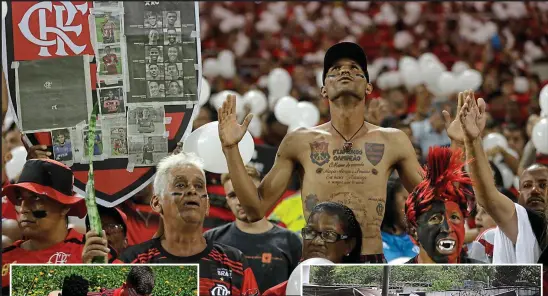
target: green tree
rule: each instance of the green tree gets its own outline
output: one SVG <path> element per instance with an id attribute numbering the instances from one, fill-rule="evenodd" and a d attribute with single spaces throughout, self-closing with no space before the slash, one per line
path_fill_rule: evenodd
<path id="1" fill-rule="evenodd" d="M 337 266 L 311 266 L 310 275 L 310 282 L 314 284 L 329 285 L 334 283 L 334 271 L 336 267 Z"/>
<path id="2" fill-rule="evenodd" d="M 351 284 L 374 285 L 380 285 L 382 281 L 382 266 L 338 266 L 335 270 L 334 275 L 335 283 L 342 284 Z"/>

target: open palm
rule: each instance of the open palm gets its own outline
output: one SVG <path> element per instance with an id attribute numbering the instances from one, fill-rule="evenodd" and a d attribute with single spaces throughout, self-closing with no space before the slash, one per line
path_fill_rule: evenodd
<path id="1" fill-rule="evenodd" d="M 472 96 L 467 96 L 466 98 L 460 114 L 459 119 L 464 135 L 467 140 L 474 140 L 478 138 L 481 134 L 484 128 L 486 123 L 485 104 L 484 100 L 481 98 L 476 102 Z"/>
<path id="2" fill-rule="evenodd" d="M 219 127 L 219 136 L 222 144 L 224 148 L 228 148 L 238 144 L 245 134 L 251 120 L 253 116 L 252 114 L 248 114 L 241 125 L 238 123 L 236 113 L 235 111 L 236 107 L 236 95 L 228 95 L 226 99 L 221 108 L 218 109 Z"/>
<path id="3" fill-rule="evenodd" d="M 443 111 L 443 112 L 447 133 L 449 137 L 452 141 L 456 141 L 462 144 L 465 140 L 467 136 L 464 131 L 460 120 L 464 106 L 466 101 L 469 96 L 472 102 L 467 106 L 475 105 L 477 109 L 478 106 L 475 99 L 473 91 L 469 90 L 468 91 L 460 92 L 458 95 L 458 103 L 456 115 L 453 121 L 451 118 L 451 115 L 447 111 Z M 477 101 L 481 101 L 483 111 L 477 113 L 481 115 L 477 118 L 478 120 L 476 127 L 478 128 L 480 133 L 482 132 L 485 126 L 486 119 L 485 110 L 485 103 L 482 98 Z"/>

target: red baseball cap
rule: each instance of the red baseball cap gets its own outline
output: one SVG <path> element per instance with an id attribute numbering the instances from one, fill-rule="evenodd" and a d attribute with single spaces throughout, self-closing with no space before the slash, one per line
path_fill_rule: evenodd
<path id="1" fill-rule="evenodd" d="M 68 216 L 76 216 L 80 218 L 85 217 L 87 210 L 84 198 L 77 197 L 73 190 L 74 182 L 74 176 L 70 168 L 62 163 L 51 159 L 31 159 L 26 162 L 17 183 L 8 185 L 2 189 L 2 193 L 15 205 L 17 204 L 17 188 L 28 190 L 37 194 L 46 196 L 64 205 L 70 206 Z"/>

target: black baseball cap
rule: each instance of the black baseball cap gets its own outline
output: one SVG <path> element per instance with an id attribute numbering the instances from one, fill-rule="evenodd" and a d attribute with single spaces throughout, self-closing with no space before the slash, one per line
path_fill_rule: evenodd
<path id="1" fill-rule="evenodd" d="M 62 163 L 51 159 L 31 159 L 26 162 L 17 183 L 6 186 L 2 189 L 2 194 L 6 196 L 14 205 L 17 204 L 17 196 L 16 188 L 25 189 L 40 195 L 46 196 L 64 205 L 71 206 L 67 216 L 75 216 L 82 218 L 86 215 L 87 211 L 85 199 L 77 196 L 73 191 L 74 181 L 74 176 L 70 168 Z"/>
<path id="2" fill-rule="evenodd" d="M 351 42 L 341 42 L 334 45 L 328 49 L 325 55 L 324 60 L 324 68 L 323 72 L 322 81 L 325 84 L 326 75 L 330 68 L 339 60 L 343 58 L 347 58 L 352 60 L 356 62 L 361 67 L 365 74 L 367 80 L 369 83 L 369 75 L 367 69 L 367 58 L 364 51 L 358 44 Z"/>

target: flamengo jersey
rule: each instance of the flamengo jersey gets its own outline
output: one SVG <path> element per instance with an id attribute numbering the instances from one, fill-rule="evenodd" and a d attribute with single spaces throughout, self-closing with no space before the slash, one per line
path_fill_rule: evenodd
<path id="1" fill-rule="evenodd" d="M 189 257 L 180 257 L 169 254 L 161 245 L 160 239 L 153 239 L 140 244 L 127 248 L 121 255 L 119 259 L 125 263 L 198 263 L 200 266 L 199 285 L 200 295 L 205 296 L 218 296 L 225 295 L 240 296 L 238 295 L 246 296 L 259 295 L 258 287 L 253 273 L 241 251 L 228 246 L 208 241 L 206 249 L 200 253 Z"/>
<path id="2" fill-rule="evenodd" d="M 47 249 L 35 251 L 29 251 L 25 250 L 20 247 L 24 240 L 20 240 L 16 242 L 2 251 L 2 286 L 3 292 L 10 290 L 4 290 L 9 287 L 10 276 L 9 273 L 9 265 L 15 263 L 36 263 L 59 264 L 65 264 L 69 263 L 80 264 L 82 263 L 82 254 L 84 246 L 83 240 L 84 236 L 73 229 L 70 229 L 64 241 L 57 244 Z"/>

